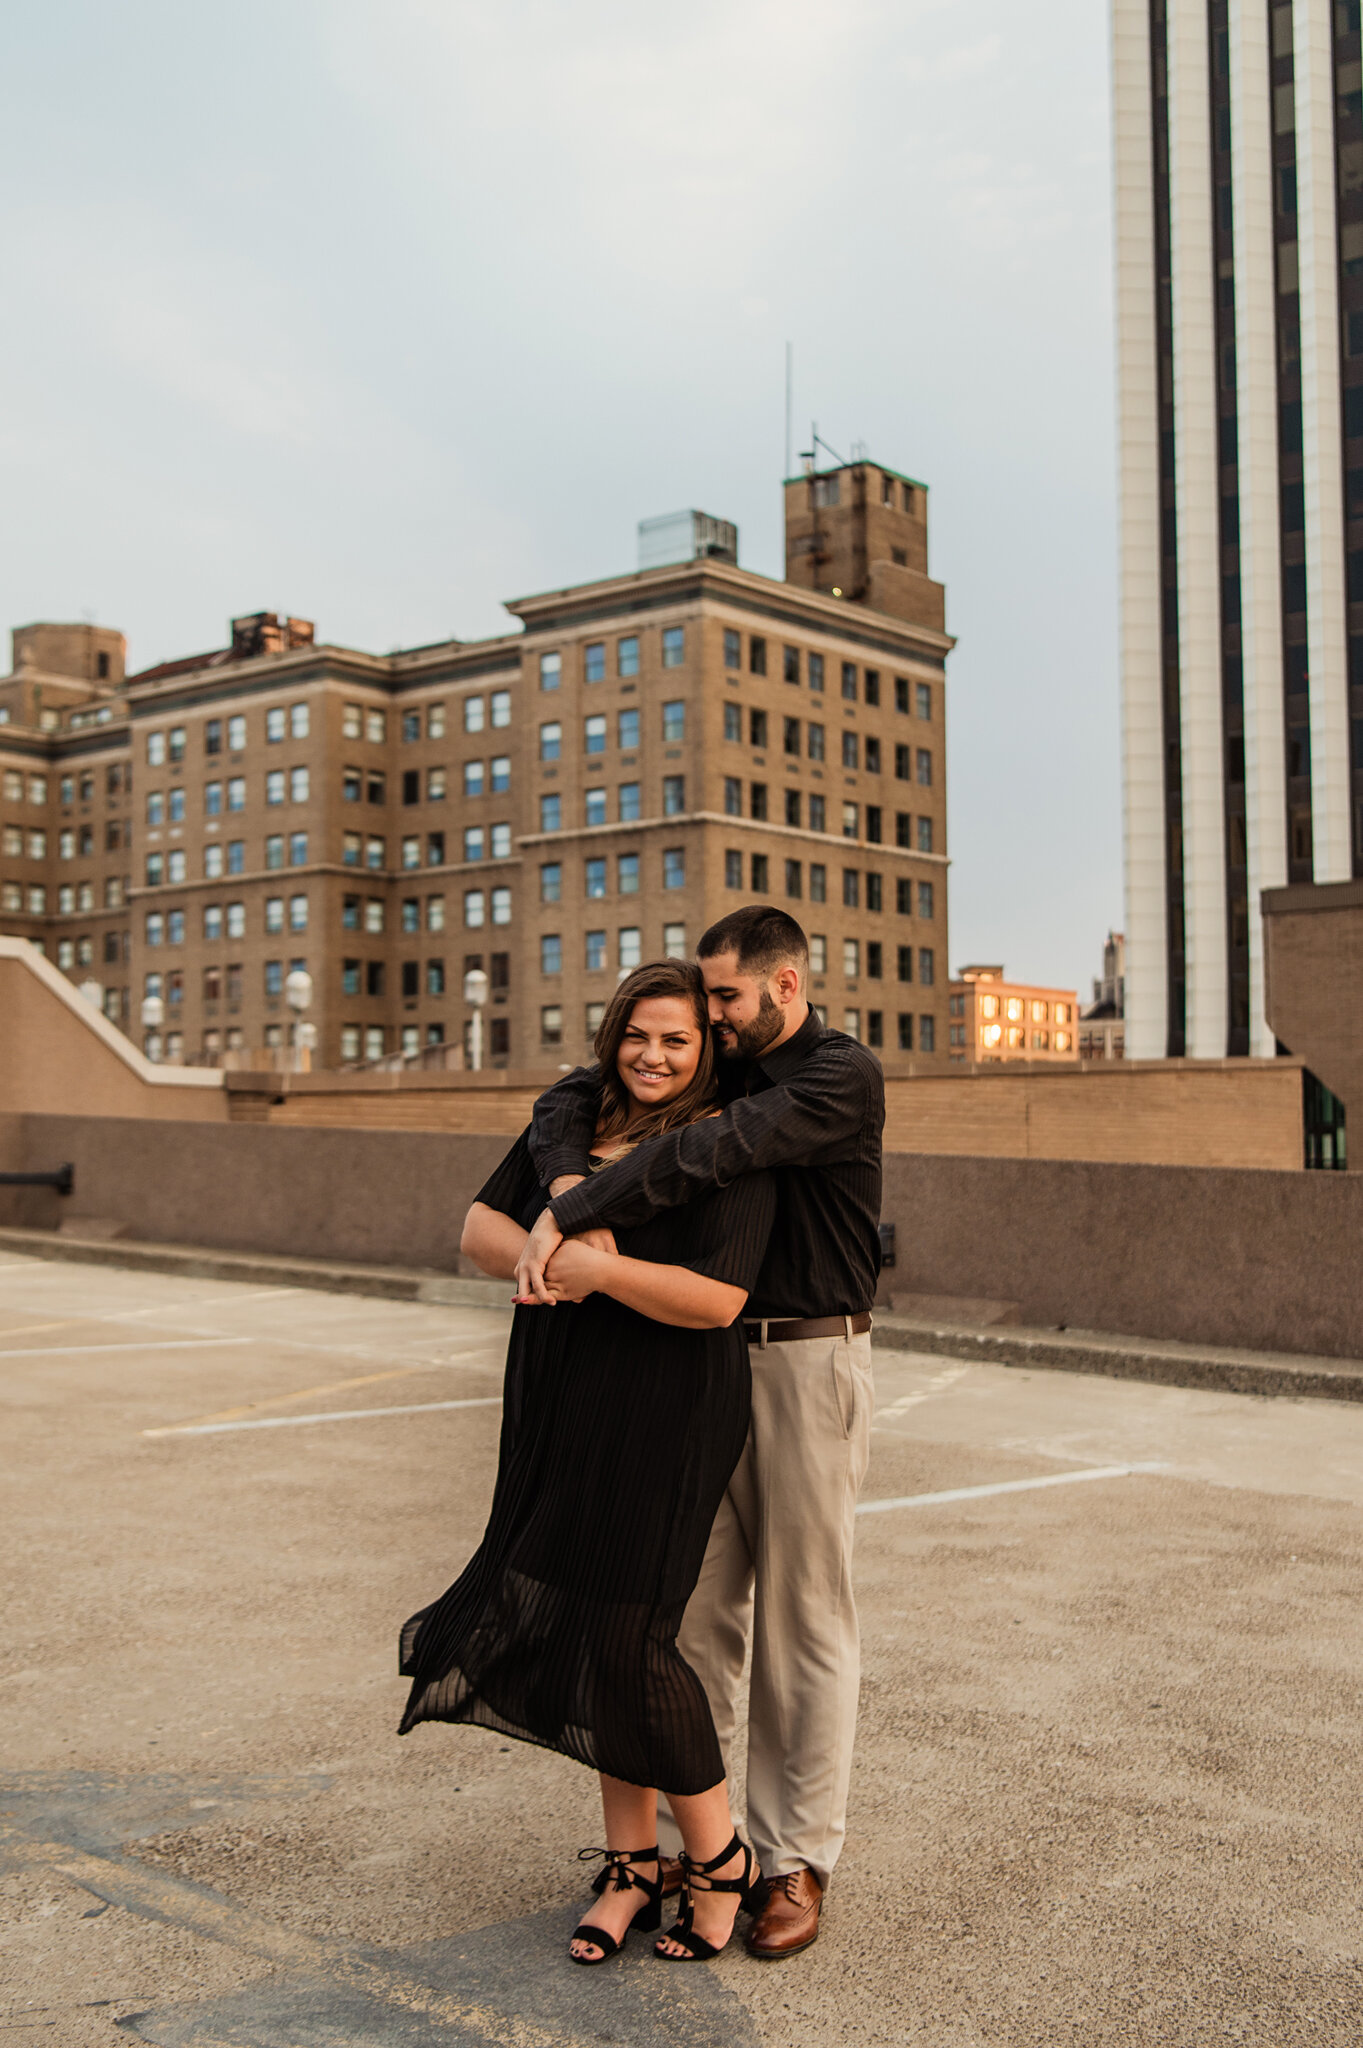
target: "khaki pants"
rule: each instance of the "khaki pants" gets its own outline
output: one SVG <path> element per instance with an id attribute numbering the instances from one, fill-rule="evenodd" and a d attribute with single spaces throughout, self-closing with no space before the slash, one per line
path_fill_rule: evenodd
<path id="1" fill-rule="evenodd" d="M 717 1516 L 698 1583 L 685 1614 L 678 1645 L 706 1688 L 728 1771 L 747 1639 L 753 1634 L 748 1737 L 748 1830 L 765 1876 L 778 1876 L 806 1864 L 826 1883 L 843 1844 L 859 1685 L 859 1635 L 851 1581 L 855 1502 L 868 1460 L 873 1399 L 870 1333 L 751 1346 L 753 1402 L 749 1438 Z M 680 1837 L 665 1810 L 659 1818 L 663 1853 L 676 1855 Z"/>

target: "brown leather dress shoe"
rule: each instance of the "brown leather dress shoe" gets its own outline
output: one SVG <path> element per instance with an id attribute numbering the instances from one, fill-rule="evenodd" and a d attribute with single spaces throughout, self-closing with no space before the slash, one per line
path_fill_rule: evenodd
<path id="1" fill-rule="evenodd" d="M 780 1960 L 803 1951 L 818 1938 L 823 1889 L 813 1872 L 804 1866 L 765 1883 L 763 1901 L 746 1934 L 747 1952 L 761 1960 Z"/>
<path id="2" fill-rule="evenodd" d="M 682 1883 L 682 1867 L 680 1859 L 662 1855 L 660 1859 L 660 1876 L 663 1897 L 672 1897 L 680 1891 Z"/>

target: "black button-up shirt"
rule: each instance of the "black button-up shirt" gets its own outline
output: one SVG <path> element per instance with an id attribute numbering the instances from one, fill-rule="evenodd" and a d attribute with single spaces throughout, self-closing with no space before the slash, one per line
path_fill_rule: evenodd
<path id="1" fill-rule="evenodd" d="M 740 1090 L 718 1118 L 708 1118 L 641 1143 L 631 1154 L 557 1198 L 551 1208 L 565 1236 L 598 1226 L 628 1228 L 751 1171 L 772 1170 L 778 1197 L 775 1227 L 746 1314 L 776 1320 L 859 1313 L 871 1306 L 878 1280 L 884 1086 L 880 1062 L 854 1039 L 825 1027 L 811 1008 L 805 1023 L 788 1039 L 753 1063 L 719 1062 L 724 1091 Z M 545 1092 L 535 1104 L 530 1140 L 532 1155 L 545 1185 L 562 1174 L 586 1174 L 600 1100 L 600 1074 L 595 1067 L 578 1069 Z"/>

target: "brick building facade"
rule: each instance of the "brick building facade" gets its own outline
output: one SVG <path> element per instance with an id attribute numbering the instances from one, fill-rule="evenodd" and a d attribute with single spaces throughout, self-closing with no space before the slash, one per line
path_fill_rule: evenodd
<path id="1" fill-rule="evenodd" d="M 901 1071 L 946 1064 L 947 914 L 942 589 L 926 577 L 926 492 L 865 462 L 833 475 L 845 502 L 826 507 L 817 550 L 792 519 L 802 576 L 868 549 L 863 503 L 877 506 L 866 589 L 856 595 L 772 580 L 707 557 L 510 602 L 521 631 L 472 644 L 451 641 L 383 656 L 317 643 L 310 622 L 264 613 L 235 620 L 229 647 L 125 676 L 123 638 L 107 629 L 42 625 L 16 630 L 14 675 L 0 683 L 0 930 L 30 937 L 77 983 L 98 982 L 105 1013 L 141 1043 L 143 1000 L 162 999 L 152 1053 L 177 1061 L 272 1056 L 289 1042 L 284 980 L 296 965 L 312 975 L 319 1064 L 331 1066 L 462 1042 L 468 1022 L 462 978 L 476 964 L 490 975 L 485 1055 L 490 1064 L 550 1072 L 585 1057 L 601 1009 L 623 968 L 664 953 L 689 954 L 705 926 L 732 905 L 759 898 L 787 906 L 812 935 L 812 1001 Z M 897 580 L 879 565 L 888 512 L 913 567 Z M 831 485 L 814 477 L 786 486 L 789 511 Z"/>

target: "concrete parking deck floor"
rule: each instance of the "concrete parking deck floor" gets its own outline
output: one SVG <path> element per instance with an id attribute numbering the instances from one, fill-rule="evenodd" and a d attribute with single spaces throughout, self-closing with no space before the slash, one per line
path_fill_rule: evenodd
<path id="1" fill-rule="evenodd" d="M 624 1963 L 580 1972 L 561 1953 L 584 1896 L 574 1851 L 601 1838 L 591 1777 L 568 1761 L 468 1729 L 425 1728 L 397 1741 L 396 1625 L 453 1577 L 479 1536 L 494 1468 L 505 1315 L 60 1265 L 0 1259 L 0 1449 L 7 1497 L 0 1691 L 0 2028 L 6 2042 L 85 2048 L 131 2038 L 171 2048 L 442 2048 L 689 2044 L 689 2048 L 798 2048 L 829 2041 L 965 2048 L 1348 2044 L 1363 2037 L 1363 1895 L 1358 1888 L 1361 1406 L 1276 1402 L 877 1351 L 879 1419 L 858 1544 L 866 1677 L 850 1839 L 816 1948 L 784 1966 L 758 1966 L 736 1948 L 713 1967 L 664 1968 L 638 1942 Z"/>

